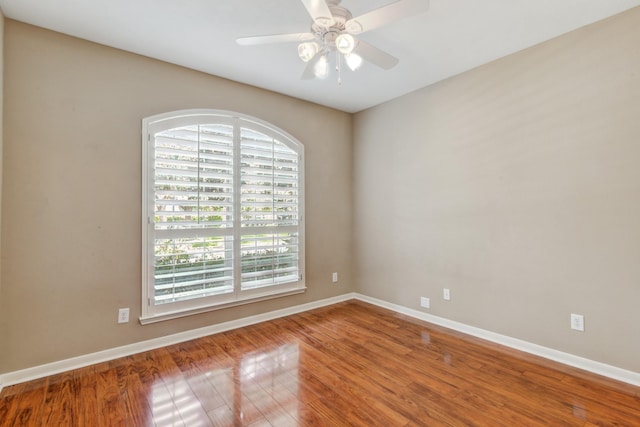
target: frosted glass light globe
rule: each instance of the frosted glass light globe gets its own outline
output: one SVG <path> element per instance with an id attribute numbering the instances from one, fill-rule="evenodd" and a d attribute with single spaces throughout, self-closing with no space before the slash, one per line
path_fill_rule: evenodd
<path id="1" fill-rule="evenodd" d="M 362 64 L 363 60 L 359 55 L 352 53 L 348 55 L 345 55 L 345 59 L 347 64 L 349 68 L 353 71 L 357 70 Z"/>
<path id="2" fill-rule="evenodd" d="M 353 50 L 355 46 L 355 39 L 350 34 L 341 34 L 337 37 L 335 42 L 337 50 L 344 55 L 350 54 Z"/>
<path id="3" fill-rule="evenodd" d="M 318 43 L 314 42 L 307 42 L 301 43 L 298 47 L 298 54 L 302 61 L 307 62 L 311 60 L 317 53 L 319 49 Z"/>
<path id="4" fill-rule="evenodd" d="M 326 55 L 324 55 L 318 60 L 314 66 L 314 74 L 317 78 L 322 79 L 326 78 L 329 74 L 329 63 L 328 59 Z"/>

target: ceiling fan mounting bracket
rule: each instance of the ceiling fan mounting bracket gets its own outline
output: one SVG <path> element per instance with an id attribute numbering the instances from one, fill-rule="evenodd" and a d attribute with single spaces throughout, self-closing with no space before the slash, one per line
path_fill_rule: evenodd
<path id="1" fill-rule="evenodd" d="M 328 26 L 324 25 L 316 19 L 311 26 L 311 32 L 316 35 L 316 39 L 326 47 L 330 48 L 335 46 L 335 41 L 338 36 L 346 31 L 346 22 L 352 18 L 351 12 L 347 9 L 339 5 L 341 0 L 328 0 L 327 3 L 333 17 L 333 25 Z"/>
<path id="2" fill-rule="evenodd" d="M 350 11 L 343 7 L 338 5 L 339 1 L 335 4 L 330 4 L 329 8 L 333 16 L 333 25 L 327 26 L 317 20 L 313 22 L 312 21 L 311 30 L 314 33 L 320 33 L 327 30 L 331 30 L 341 32 L 345 31 L 345 23 L 353 17 Z"/>

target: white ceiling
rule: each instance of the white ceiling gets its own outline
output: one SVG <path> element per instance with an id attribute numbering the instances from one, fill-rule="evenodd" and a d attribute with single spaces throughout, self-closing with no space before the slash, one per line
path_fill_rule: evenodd
<path id="1" fill-rule="evenodd" d="M 0 6 L 7 17 L 67 34 L 317 103 L 348 112 L 357 112 L 533 45 L 639 5 L 640 0 L 432 0 L 428 12 L 361 35 L 362 39 L 396 56 L 401 62 L 388 72 L 367 63 L 356 72 L 344 71 L 342 85 L 338 85 L 335 75 L 326 80 L 300 80 L 305 64 L 298 58 L 296 44 L 240 46 L 234 41 L 239 36 L 308 32 L 311 20 L 300 0 L 1 0 Z M 342 4 L 356 16 L 393 2 L 393 0 L 343 0 Z"/>

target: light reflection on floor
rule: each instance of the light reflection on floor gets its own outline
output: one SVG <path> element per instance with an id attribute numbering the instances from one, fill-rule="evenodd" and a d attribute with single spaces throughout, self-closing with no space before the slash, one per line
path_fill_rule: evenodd
<path id="1" fill-rule="evenodd" d="M 153 384 L 150 401 L 153 419 L 157 426 L 199 426 L 220 425 L 248 424 L 262 421 L 264 425 L 282 426 L 297 425 L 298 413 L 298 388 L 299 348 L 297 344 L 286 344 L 267 352 L 258 352 L 247 354 L 232 364 L 205 372 L 184 373 L 170 380 L 160 380 Z"/>

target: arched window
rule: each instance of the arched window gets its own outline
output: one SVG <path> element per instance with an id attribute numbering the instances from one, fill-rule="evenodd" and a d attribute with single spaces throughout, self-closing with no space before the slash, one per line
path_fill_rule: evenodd
<path id="1" fill-rule="evenodd" d="M 143 120 L 143 196 L 142 209 L 143 249 L 142 290 L 143 300 L 141 323 L 147 323 L 247 302 L 304 291 L 304 226 L 303 217 L 304 195 L 304 161 L 302 144 L 282 130 L 260 120 L 236 113 L 214 110 L 187 110 L 157 115 Z"/>

